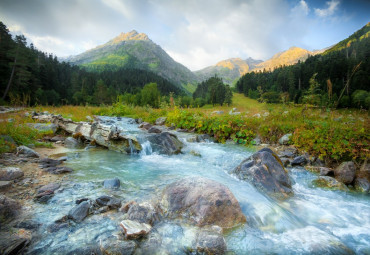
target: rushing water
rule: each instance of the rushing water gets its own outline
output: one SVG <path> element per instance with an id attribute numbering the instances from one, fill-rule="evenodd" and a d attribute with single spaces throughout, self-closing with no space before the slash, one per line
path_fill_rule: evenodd
<path id="1" fill-rule="evenodd" d="M 103 149 L 95 148 L 84 150 L 71 150 L 68 154 L 67 164 L 76 171 L 70 175 L 71 181 L 45 205 L 34 204 L 31 209 L 35 211 L 35 220 L 44 224 L 40 231 L 39 241 L 31 247 L 31 254 L 65 254 L 78 248 L 96 243 L 103 237 L 118 233 L 119 229 L 118 225 L 121 214 L 117 213 L 90 216 L 81 223 L 73 225 L 53 233 L 47 232 L 46 226 L 65 215 L 74 205 L 76 199 L 87 197 L 93 199 L 104 194 L 116 196 L 125 201 L 145 201 L 154 197 L 168 184 L 186 176 L 202 176 L 224 184 L 230 189 L 239 202 L 248 223 L 225 234 L 229 253 L 234 254 L 347 254 L 351 251 L 357 254 L 370 254 L 370 196 L 338 191 L 331 191 L 312 187 L 311 182 L 316 176 L 300 167 L 288 169 L 295 183 L 293 187 L 295 195 L 286 201 L 279 202 L 269 198 L 254 188 L 251 184 L 237 179 L 228 173 L 232 169 L 253 152 L 244 147 L 231 144 L 203 143 L 190 143 L 185 140 L 192 134 L 176 133 L 186 146 L 183 150 L 183 154 L 170 156 L 153 153 L 149 142 L 145 140 L 145 132 L 139 129 L 127 119 L 103 118 L 119 126 L 126 132 L 138 137 L 144 149 L 140 154 L 127 155 Z M 162 222 L 152 230 L 162 238 L 162 244 L 158 251 L 159 255 L 167 249 L 168 254 L 185 254 L 184 247 L 189 247 L 195 235 L 196 228 L 189 226 L 182 226 L 175 222 Z M 117 177 L 121 180 L 121 189 L 117 191 L 106 190 L 102 186 L 102 180 Z"/>

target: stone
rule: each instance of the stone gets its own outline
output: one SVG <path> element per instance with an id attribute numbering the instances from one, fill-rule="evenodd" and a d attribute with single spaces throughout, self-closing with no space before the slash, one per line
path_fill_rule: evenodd
<path id="1" fill-rule="evenodd" d="M 85 201 L 89 201 L 89 198 L 80 198 L 82 199 L 78 199 L 74 202 L 77 204 L 79 204 Z"/>
<path id="2" fill-rule="evenodd" d="M 21 206 L 17 201 L 0 194 L 0 222 L 5 221 L 12 218 L 17 215 L 19 211 L 21 208 Z"/>
<path id="3" fill-rule="evenodd" d="M 65 147 L 70 148 L 76 148 L 80 145 L 79 144 L 78 140 L 72 137 L 67 137 L 64 141 L 64 143 Z"/>
<path id="4" fill-rule="evenodd" d="M 201 157 L 201 154 L 198 152 L 194 150 L 192 150 L 188 153 L 190 154 L 197 157 Z"/>
<path id="5" fill-rule="evenodd" d="M 347 162 L 344 162 L 341 164 L 335 169 L 334 170 L 334 175 L 337 180 L 345 184 L 351 184 L 353 181 L 355 177 L 356 173 L 356 168 L 353 162 L 351 161 Z"/>
<path id="6" fill-rule="evenodd" d="M 224 114 L 224 111 L 214 111 L 210 114 L 213 115 L 215 114 L 218 115 Z"/>
<path id="7" fill-rule="evenodd" d="M 0 190 L 4 190 L 9 188 L 10 186 L 11 188 L 12 182 L 8 181 L 7 181 L 0 181 Z"/>
<path id="8" fill-rule="evenodd" d="M 121 204 L 121 200 L 116 198 L 104 195 L 102 196 L 101 196 L 96 199 L 96 203 L 100 206 L 106 206 L 110 209 L 115 209 L 120 208 Z"/>
<path id="9" fill-rule="evenodd" d="M 345 185 L 342 183 L 337 181 L 335 178 L 327 176 L 321 176 L 314 180 L 313 179 L 312 184 L 317 187 L 323 188 L 334 189 L 334 190 L 336 189 L 344 191 L 349 191 L 349 190 L 346 185 Z"/>
<path id="10" fill-rule="evenodd" d="M 299 157 L 295 157 L 291 163 L 292 166 L 303 166 L 307 164 L 307 159 L 303 156 L 297 156 Z"/>
<path id="11" fill-rule="evenodd" d="M 213 142 L 213 138 L 211 137 L 207 134 L 198 134 L 200 135 L 196 135 L 196 142 Z"/>
<path id="12" fill-rule="evenodd" d="M 283 150 L 278 152 L 279 157 L 284 157 L 293 158 L 297 156 L 297 150 L 296 148 L 288 147 L 289 148 L 284 148 Z"/>
<path id="13" fill-rule="evenodd" d="M 166 117 L 159 117 L 161 118 L 157 118 L 155 122 L 156 125 L 164 125 L 167 119 Z"/>
<path id="14" fill-rule="evenodd" d="M 54 142 L 63 141 L 61 142 L 65 141 L 65 137 L 61 136 L 62 135 L 58 135 L 53 137 L 49 140 L 52 142 Z"/>
<path id="15" fill-rule="evenodd" d="M 248 158 L 242 162 L 239 166 L 234 169 L 231 173 L 236 174 L 237 177 L 242 180 L 246 180 L 253 184 L 257 188 L 265 192 L 269 195 L 279 199 L 285 199 L 293 195 L 292 183 L 287 171 L 284 167 L 283 164 L 279 158 L 270 148 L 264 148 L 252 155 L 251 158 Z"/>
<path id="16" fill-rule="evenodd" d="M 333 177 L 334 176 L 334 172 L 333 169 L 328 168 L 326 167 L 310 166 L 306 166 L 306 169 L 312 172 L 318 173 L 321 176 L 329 176 Z"/>
<path id="17" fill-rule="evenodd" d="M 11 255 L 22 254 L 24 253 L 24 249 L 26 248 L 30 241 L 30 239 L 22 237 L 12 233 L 6 232 L 0 232 L 0 254 L 5 255 Z"/>
<path id="18" fill-rule="evenodd" d="M 31 157 L 38 158 L 41 156 L 38 153 L 31 149 L 25 146 L 20 146 L 18 147 L 17 148 L 17 155 L 21 155 L 20 154 L 25 156 L 27 157 Z"/>
<path id="19" fill-rule="evenodd" d="M 356 178 L 354 182 L 354 186 L 357 191 L 364 193 L 370 193 L 370 183 L 368 179 L 364 178 Z"/>
<path id="20" fill-rule="evenodd" d="M 43 169 L 51 167 L 55 167 L 63 163 L 61 162 L 63 161 L 48 158 L 44 158 L 39 160 L 39 167 Z"/>
<path id="21" fill-rule="evenodd" d="M 257 113 L 258 114 L 255 114 L 251 117 L 257 118 L 261 118 L 261 114 Z"/>
<path id="22" fill-rule="evenodd" d="M 151 124 L 146 122 L 142 122 L 139 126 L 139 128 L 146 129 L 144 130 L 148 130 L 153 126 Z"/>
<path id="23" fill-rule="evenodd" d="M 148 139 L 154 152 L 157 152 L 161 154 L 166 154 L 168 155 L 177 154 L 181 153 L 181 149 L 182 149 L 184 145 L 183 144 L 177 137 L 177 136 L 171 133 L 167 132 L 163 132 L 159 134 L 155 134 L 148 136 Z"/>
<path id="24" fill-rule="evenodd" d="M 47 132 L 56 133 L 58 126 L 52 123 L 51 124 L 41 123 L 27 123 L 27 125 L 34 129 L 35 129 L 41 132 Z"/>
<path id="25" fill-rule="evenodd" d="M 286 134 L 279 139 L 279 144 L 284 145 L 290 144 L 289 143 L 292 136 L 292 134 L 290 133 L 288 134 Z"/>
<path id="26" fill-rule="evenodd" d="M 218 255 L 222 255 L 226 253 L 227 249 L 226 241 L 225 240 L 222 234 L 216 232 L 206 231 L 203 230 L 197 235 L 195 249 L 196 247 L 197 254 Z"/>
<path id="27" fill-rule="evenodd" d="M 223 228 L 231 228 L 246 222 L 246 218 L 242 212 L 239 203 L 229 189 L 225 186 L 215 181 L 199 177 L 194 177 L 192 178 L 185 178 L 168 185 L 164 190 L 160 202 L 160 206 L 164 213 L 171 218 L 179 217 L 194 223 L 199 226 L 212 225 L 217 225 Z"/>
<path id="28" fill-rule="evenodd" d="M 90 203 L 86 201 L 84 201 L 79 204 L 71 209 L 68 214 L 68 218 L 78 223 L 81 222 L 88 216 L 90 207 Z"/>
<path id="29" fill-rule="evenodd" d="M 152 227 L 149 224 L 136 222 L 137 221 L 128 220 L 125 220 L 121 221 L 120 225 L 123 229 L 125 236 L 126 239 L 137 239 L 146 235 L 150 232 Z"/>
<path id="30" fill-rule="evenodd" d="M 61 167 L 49 167 L 42 170 L 45 172 L 46 172 L 57 175 L 60 174 L 70 173 L 73 172 L 73 169 L 68 167 L 63 166 Z"/>
<path id="31" fill-rule="evenodd" d="M 102 239 L 99 242 L 100 248 L 103 254 L 108 255 L 122 255 L 120 254 L 127 255 L 133 255 L 137 247 L 135 241 L 129 240 L 119 240 L 114 236 L 110 236 L 110 237 Z"/>
<path id="32" fill-rule="evenodd" d="M 13 167 L 6 167 L 2 169 L 0 169 L 0 181 L 10 181 L 15 180 L 24 176 L 23 170 L 22 172 L 19 168 Z"/>
<path id="33" fill-rule="evenodd" d="M 144 123 L 143 122 L 142 118 L 137 118 L 139 119 L 135 119 L 135 122 L 138 124 Z"/>
<path id="34" fill-rule="evenodd" d="M 148 133 L 161 133 L 162 131 L 156 127 L 152 126 L 148 131 Z"/>
<path id="35" fill-rule="evenodd" d="M 257 146 L 261 145 L 261 138 L 258 134 L 252 141 L 252 144 Z"/>
<path id="36" fill-rule="evenodd" d="M 290 160 L 290 159 L 283 157 L 279 159 L 282 161 L 280 162 L 282 162 L 284 167 L 286 167 L 291 163 Z"/>
<path id="37" fill-rule="evenodd" d="M 153 225 L 153 223 L 159 220 L 159 217 L 152 204 L 146 203 L 142 203 L 140 204 L 134 203 L 132 204 L 131 204 L 127 212 L 127 219 L 141 223 L 145 223 Z"/>
<path id="38" fill-rule="evenodd" d="M 41 192 L 35 195 L 35 201 L 39 202 L 40 203 L 46 203 L 54 196 L 54 192 L 49 190 L 48 190 Z"/>
<path id="39" fill-rule="evenodd" d="M 104 188 L 111 189 L 116 189 L 120 188 L 120 180 L 116 177 L 112 179 L 110 179 L 104 180 L 103 183 Z"/>
<path id="40" fill-rule="evenodd" d="M 58 183 L 50 183 L 48 184 L 43 186 L 38 189 L 37 193 L 42 193 L 46 191 L 50 191 L 54 192 L 58 189 L 59 189 L 61 185 Z"/>

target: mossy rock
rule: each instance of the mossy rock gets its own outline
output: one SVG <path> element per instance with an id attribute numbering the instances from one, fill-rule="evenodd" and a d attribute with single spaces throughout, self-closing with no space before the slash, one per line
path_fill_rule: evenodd
<path id="1" fill-rule="evenodd" d="M 315 187 L 324 188 L 332 190 L 336 190 L 349 191 L 349 190 L 346 185 L 336 180 L 335 178 L 327 176 L 321 176 L 315 180 L 312 181 L 312 183 Z"/>

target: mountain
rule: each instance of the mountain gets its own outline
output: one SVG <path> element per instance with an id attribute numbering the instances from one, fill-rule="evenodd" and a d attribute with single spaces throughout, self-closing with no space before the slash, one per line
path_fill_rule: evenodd
<path id="1" fill-rule="evenodd" d="M 251 71 L 256 71 L 271 70 L 271 71 L 278 67 L 283 66 L 287 66 L 295 64 L 299 61 L 304 61 L 311 55 L 315 55 L 319 53 L 321 51 L 317 51 L 313 52 L 297 47 L 292 47 L 287 50 L 276 54 L 270 59 L 256 65 L 254 69 Z"/>
<path id="2" fill-rule="evenodd" d="M 251 58 L 244 60 L 237 58 L 233 58 L 225 60 L 219 62 L 215 65 L 207 67 L 198 71 L 194 72 L 200 81 L 203 81 L 210 77 L 217 75 L 218 77 L 222 78 L 224 83 L 231 84 L 236 79 L 237 79 L 249 71 L 251 67 L 253 67 L 257 64 L 263 61 L 259 60 L 255 60 Z"/>
<path id="3" fill-rule="evenodd" d="M 147 35 L 134 30 L 127 33 L 122 33 L 106 43 L 76 56 L 71 57 L 67 61 L 73 64 L 85 67 L 88 70 L 92 71 L 117 70 L 121 68 L 135 68 L 147 70 L 159 75 L 180 87 L 185 86 L 189 83 L 195 83 L 198 79 L 189 69 L 173 60 L 160 46 L 151 41 Z"/>

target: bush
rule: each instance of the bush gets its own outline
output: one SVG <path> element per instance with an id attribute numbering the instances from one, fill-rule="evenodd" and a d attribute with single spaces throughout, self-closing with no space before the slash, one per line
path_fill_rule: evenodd
<path id="1" fill-rule="evenodd" d="M 262 94 L 262 99 L 264 102 L 271 103 L 279 103 L 281 98 L 279 94 L 279 93 L 272 91 L 268 92 L 266 92 Z"/>

